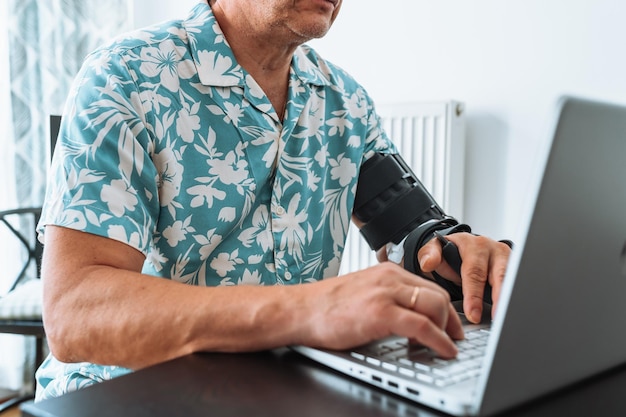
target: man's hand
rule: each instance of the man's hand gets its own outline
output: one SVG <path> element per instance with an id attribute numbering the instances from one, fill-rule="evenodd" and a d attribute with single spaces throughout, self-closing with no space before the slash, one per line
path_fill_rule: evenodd
<path id="1" fill-rule="evenodd" d="M 506 244 L 498 242 L 483 236 L 478 236 L 467 233 L 455 233 L 444 237 L 457 245 L 462 261 L 460 278 L 443 259 L 441 246 L 437 239 L 432 239 L 418 251 L 418 259 L 421 270 L 426 273 L 435 272 L 449 280 L 461 285 L 464 298 L 463 307 L 466 317 L 471 321 L 477 323 L 481 320 L 483 305 L 483 295 L 485 287 L 488 282 L 492 288 L 492 297 L 493 305 L 491 314 L 494 316 L 511 249 Z"/>
<path id="2" fill-rule="evenodd" d="M 301 344 L 337 349 L 349 348 L 392 335 L 407 337 L 433 349 L 442 357 L 451 358 L 456 356 L 457 348 L 453 341 L 464 337 L 460 319 L 450 302 L 449 294 L 434 282 L 415 275 L 390 262 L 386 262 L 360 271 L 308 285 L 303 285 L 300 289 L 306 292 L 303 309 L 313 312 L 303 329 Z"/>

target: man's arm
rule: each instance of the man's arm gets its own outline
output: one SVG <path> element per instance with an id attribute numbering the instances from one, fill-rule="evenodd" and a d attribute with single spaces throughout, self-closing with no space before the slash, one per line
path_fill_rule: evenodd
<path id="1" fill-rule="evenodd" d="M 121 242 L 57 226 L 46 226 L 42 276 L 44 284 L 44 319 L 51 351 L 57 359 L 66 362 L 86 361 L 101 364 L 116 365 L 136 369 L 196 351 L 250 351 L 295 344 L 341 349 L 351 347 L 393 334 L 415 339 L 447 357 L 455 356 L 456 348 L 452 340 L 464 337 L 462 328 L 445 292 L 433 283 L 412 274 L 395 265 L 388 263 L 351 274 L 310 284 L 266 287 L 245 285 L 230 287 L 199 287 L 141 274 L 144 255 Z M 413 297 L 416 287 L 420 287 L 419 298 Z"/>

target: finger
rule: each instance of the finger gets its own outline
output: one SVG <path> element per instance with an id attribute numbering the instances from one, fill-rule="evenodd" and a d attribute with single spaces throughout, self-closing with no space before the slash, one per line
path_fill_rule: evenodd
<path id="1" fill-rule="evenodd" d="M 511 250 L 509 246 L 504 244 L 499 244 L 498 247 L 499 251 L 491 259 L 491 263 L 489 281 L 492 287 L 492 316 L 494 318 L 501 291 L 502 285 L 504 281 L 508 264 L 509 255 Z"/>
<path id="2" fill-rule="evenodd" d="M 453 305 L 449 303 L 449 318 L 447 324 L 445 328 L 447 334 L 454 340 L 461 340 L 465 338 L 462 323 L 460 318 Z"/>
<path id="3" fill-rule="evenodd" d="M 478 323 L 482 320 L 483 305 L 484 283 L 482 286 L 479 281 L 469 281 L 462 286 L 463 294 L 463 310 L 466 317 L 471 323 Z"/>
<path id="4" fill-rule="evenodd" d="M 450 312 L 448 308 L 449 299 L 439 292 L 431 289 L 426 286 L 415 286 L 412 290 L 409 300 L 404 304 L 407 308 L 425 316 L 430 320 L 438 327 L 442 329 L 446 328 Z M 408 292 L 405 297 L 409 295 Z"/>
<path id="5" fill-rule="evenodd" d="M 407 307 L 420 314 L 425 316 L 438 327 L 445 330 L 450 337 L 455 340 L 459 340 L 464 338 L 464 334 L 460 318 L 451 303 L 447 292 L 442 294 L 437 286 L 437 290 L 433 290 L 428 284 L 422 287 L 416 286 L 413 290 Z"/>
<path id="6" fill-rule="evenodd" d="M 488 275 L 488 266 L 485 260 L 489 258 L 489 248 L 488 239 L 478 236 L 470 236 L 474 240 L 472 245 L 466 245 L 457 243 L 463 263 L 461 267 L 464 299 L 464 311 L 467 317 L 471 322 L 478 323 L 482 317 L 483 301 L 483 295 Z M 423 246 L 418 253 L 421 268 L 425 272 L 431 272 L 435 270 L 443 276 L 454 282 L 461 283 L 460 279 L 450 266 L 442 263 L 443 259 L 440 244 L 434 239 Z M 448 236 L 452 239 L 459 241 L 465 238 L 464 234 Z M 457 276 L 457 280 L 449 278 Z"/>
<path id="7" fill-rule="evenodd" d="M 471 250 L 467 248 L 461 255 L 463 260 L 462 267 L 463 284 L 462 289 L 464 298 L 463 307 L 464 312 L 469 321 L 475 323 L 479 323 L 482 317 L 483 303 L 483 298 L 485 287 L 488 281 L 489 265 L 490 254 L 488 244 L 481 244 L 480 240 L 487 238 L 476 237 L 477 243 L 471 246 Z"/>
<path id="8" fill-rule="evenodd" d="M 420 268 L 423 272 L 431 272 L 435 270 L 442 262 L 442 252 L 441 247 L 435 239 L 431 239 L 431 240 L 421 247 L 418 251 L 417 255 Z"/>
<path id="9" fill-rule="evenodd" d="M 436 239 L 432 239 L 418 251 L 418 259 L 420 264 L 420 268 L 423 272 L 428 273 L 435 271 L 437 272 L 451 281 L 460 284 L 461 282 L 461 278 L 445 260 L 443 256 L 441 245 Z"/>
<path id="10" fill-rule="evenodd" d="M 456 345 L 446 331 L 436 325 L 427 317 L 409 309 L 398 306 L 397 316 L 397 320 L 393 320 L 391 330 L 394 334 L 414 340 L 423 345 L 433 350 L 440 356 L 444 358 L 452 358 L 456 356 L 458 352 Z"/>

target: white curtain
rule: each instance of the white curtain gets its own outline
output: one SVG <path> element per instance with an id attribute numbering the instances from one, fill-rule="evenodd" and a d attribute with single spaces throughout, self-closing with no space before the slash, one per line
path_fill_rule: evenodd
<path id="1" fill-rule="evenodd" d="M 40 206 L 44 197 L 46 172 L 49 160 L 48 144 L 49 140 L 48 118 L 50 114 L 60 114 L 72 81 L 86 54 L 111 37 L 132 28 L 132 0 L 0 0 L 0 210 L 19 207 Z M 15 389 L 30 386 L 33 374 L 32 359 L 28 354 L 32 349 L 32 338 L 0 334 L 0 386 Z M 10 273 L 13 259 L 19 256 L 12 247 L 5 244 L 0 251 L 0 296 L 4 295 L 16 276 Z"/>

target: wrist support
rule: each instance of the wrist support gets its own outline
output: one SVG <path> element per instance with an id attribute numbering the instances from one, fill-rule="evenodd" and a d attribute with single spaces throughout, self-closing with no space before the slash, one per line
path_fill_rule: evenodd
<path id="1" fill-rule="evenodd" d="M 404 161 L 400 155 L 376 153 L 363 164 L 359 176 L 353 213 L 364 225 L 359 230 L 372 250 L 378 250 L 389 242 L 398 245 L 404 238 L 405 268 L 414 273 L 421 273 L 417 260 L 417 251 L 438 232 L 443 236 L 459 232 L 471 232 L 470 227 L 445 214 L 430 194 Z"/>
<path id="2" fill-rule="evenodd" d="M 353 212 L 354 216 L 365 224 L 359 229 L 372 250 L 378 250 L 388 243 L 399 245 L 403 240 L 404 258 L 404 268 L 413 273 L 422 275 L 417 256 L 419 249 L 438 234 L 444 236 L 461 232 L 472 232 L 468 225 L 459 223 L 455 218 L 446 215 L 401 157 L 397 154 L 386 154 L 376 153 L 362 165 L 358 181 Z M 461 287 L 433 272 L 434 280 L 449 292 L 452 300 L 458 300 L 463 298 Z M 444 251 L 445 260 L 460 274 L 460 258 L 457 253 L 455 259 L 449 259 Z M 485 300 L 491 300 L 491 286 L 485 286 Z"/>
<path id="3" fill-rule="evenodd" d="M 447 218 L 443 211 L 400 156 L 396 154 L 386 154 L 376 153 L 363 164 L 359 176 L 355 198 L 353 213 L 356 218 L 365 224 L 359 230 L 372 250 L 377 250 L 389 242 L 397 244 L 414 229 L 420 225 L 432 219 L 442 219 Z"/>

